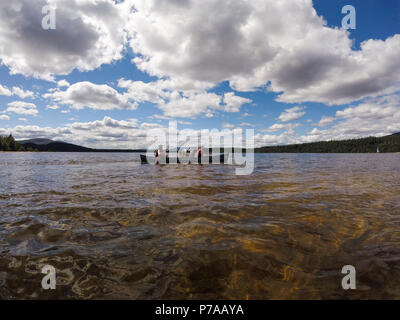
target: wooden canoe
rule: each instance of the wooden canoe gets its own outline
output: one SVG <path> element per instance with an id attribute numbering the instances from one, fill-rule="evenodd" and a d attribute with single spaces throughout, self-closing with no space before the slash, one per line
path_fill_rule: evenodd
<path id="1" fill-rule="evenodd" d="M 140 154 L 141 162 L 143 164 L 180 164 L 220 164 L 225 164 L 228 160 L 229 154 L 211 155 L 207 157 L 196 158 L 188 157 L 181 158 L 173 157 L 162 157 L 156 161 L 156 157 L 147 157 L 147 155 Z"/>

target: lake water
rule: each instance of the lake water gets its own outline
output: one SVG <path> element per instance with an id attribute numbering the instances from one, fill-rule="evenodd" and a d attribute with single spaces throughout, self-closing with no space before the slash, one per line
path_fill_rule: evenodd
<path id="1" fill-rule="evenodd" d="M 141 165 L 138 154 L 36 153 L 0 153 L 0 298 L 52 299 L 295 299 L 400 298 L 400 154 L 394 154 L 277 154 L 255 155 L 255 172 L 249 176 L 236 176 L 231 165 L 171 165 L 163 166 Z M 353 265 L 357 271 L 357 290 L 343 291 L 341 270 L 344 265 Z M 43 290 L 41 268 L 49 264 L 57 269 L 57 290 Z"/>

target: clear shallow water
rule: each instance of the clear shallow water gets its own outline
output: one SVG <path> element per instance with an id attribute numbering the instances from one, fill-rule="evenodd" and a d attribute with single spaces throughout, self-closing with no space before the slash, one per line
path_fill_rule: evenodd
<path id="1" fill-rule="evenodd" d="M 162 166 L 140 165 L 139 154 L 21 153 L 0 153 L 0 298 L 51 299 L 295 299 L 400 298 L 400 154 L 354 154 L 332 155 L 280 154 L 256 155 L 254 174 L 248 176 L 235 176 L 233 166 L 222 165 L 194 166 L 174 165 Z M 342 267 L 348 264 L 355 265 L 357 272 L 357 290 L 349 292 L 341 289 Z M 57 289 L 44 291 L 41 287 L 41 267 L 48 264 L 57 268 Z"/>

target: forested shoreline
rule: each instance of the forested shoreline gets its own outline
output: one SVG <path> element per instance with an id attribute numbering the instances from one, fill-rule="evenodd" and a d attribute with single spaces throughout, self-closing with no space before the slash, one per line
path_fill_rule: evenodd
<path id="1" fill-rule="evenodd" d="M 279 146 L 262 147 L 255 150 L 256 153 L 376 153 L 379 147 L 379 151 L 385 153 L 395 153 L 400 152 L 400 133 L 382 137 L 370 137 L 358 139 L 331 141 L 325 141 L 309 143 L 289 145 Z"/>
<path id="2" fill-rule="evenodd" d="M 0 151 L 36 151 L 32 148 L 26 149 L 16 141 L 12 135 L 8 135 L 10 136 L 0 136 Z"/>
<path id="3" fill-rule="evenodd" d="M 349 140 L 327 141 L 299 144 L 279 146 L 272 146 L 256 148 L 254 153 L 375 153 L 379 147 L 379 152 L 388 153 L 396 153 L 400 152 L 400 133 L 382 137 L 371 137 Z M 147 150 L 109 150 L 105 149 L 100 150 L 87 148 L 63 142 L 54 142 L 44 145 L 24 142 L 18 143 L 11 134 L 10 136 L 0 136 L 0 151 L 31 151 L 54 152 L 144 152 Z"/>

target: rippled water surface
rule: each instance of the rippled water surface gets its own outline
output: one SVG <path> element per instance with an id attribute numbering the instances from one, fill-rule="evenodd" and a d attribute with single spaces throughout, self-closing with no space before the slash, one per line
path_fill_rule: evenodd
<path id="1" fill-rule="evenodd" d="M 0 299 L 177 299 L 297 299 L 400 298 L 400 154 L 299 155 L 293 154 L 256 155 L 254 173 L 249 176 L 236 176 L 232 165 L 173 165 L 161 166 L 141 165 L 136 154 L 22 153 L 0 153 Z M 357 272 L 357 291 L 345 291 L 341 288 L 342 266 L 355 265 Z M 57 290 L 43 290 L 41 268 L 49 263 L 57 269 Z"/>

